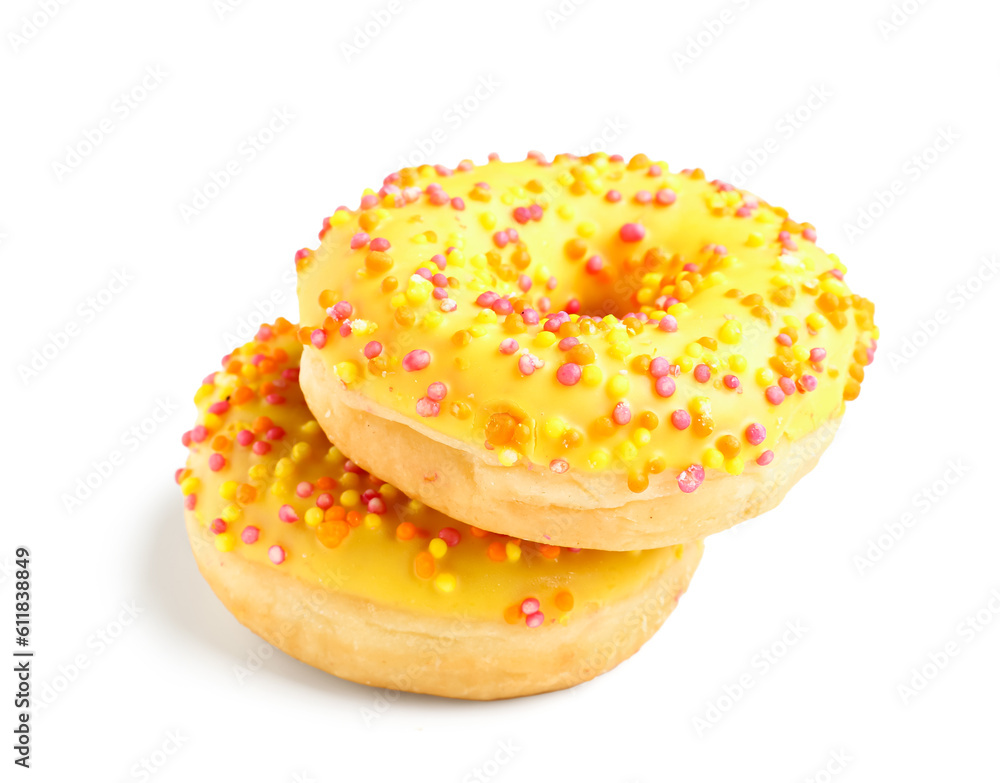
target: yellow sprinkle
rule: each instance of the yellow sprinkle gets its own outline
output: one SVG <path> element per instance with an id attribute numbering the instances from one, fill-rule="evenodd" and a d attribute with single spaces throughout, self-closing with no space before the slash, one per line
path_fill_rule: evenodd
<path id="1" fill-rule="evenodd" d="M 447 552 L 449 546 L 440 538 L 433 538 L 428 545 L 428 550 L 432 556 L 438 559 L 442 558 Z"/>
<path id="2" fill-rule="evenodd" d="M 607 394 L 613 399 L 619 399 L 625 396 L 630 391 L 630 381 L 625 375 L 619 374 L 615 374 L 609 380 L 607 386 Z"/>
<path id="3" fill-rule="evenodd" d="M 230 501 L 234 500 L 235 498 L 238 486 L 238 482 L 230 480 L 222 483 L 219 490 L 220 496 L 224 499 Z"/>
<path id="4" fill-rule="evenodd" d="M 289 458 L 285 457 L 279 459 L 274 468 L 274 475 L 277 477 L 285 477 L 293 475 L 295 471 L 295 465 Z"/>
<path id="5" fill-rule="evenodd" d="M 639 427 L 631 435 L 633 443 L 640 447 L 648 444 L 651 439 L 651 433 L 647 428 Z"/>
<path id="6" fill-rule="evenodd" d="M 541 331 L 533 338 L 532 343 L 534 345 L 541 348 L 545 348 L 554 344 L 558 338 L 553 332 Z"/>
<path id="7" fill-rule="evenodd" d="M 588 459 L 588 466 L 594 470 L 601 470 L 607 467 L 610 460 L 610 456 L 606 450 L 602 449 L 598 449 L 591 453 Z"/>
<path id="8" fill-rule="evenodd" d="M 739 354 L 734 354 L 729 357 L 728 361 L 730 369 L 736 372 L 743 372 L 747 367 L 747 361 L 745 357 Z"/>
<path id="9" fill-rule="evenodd" d="M 340 485 L 347 489 L 353 489 L 359 486 L 360 482 L 360 476 L 356 473 L 344 473 L 340 479 Z"/>
<path id="10" fill-rule="evenodd" d="M 365 514 L 364 522 L 366 527 L 371 530 L 374 530 L 379 528 L 381 524 L 381 519 L 380 515 L 372 513 Z"/>
<path id="11" fill-rule="evenodd" d="M 241 369 L 241 375 L 245 378 L 251 380 L 255 379 L 259 373 L 258 369 L 255 365 L 251 364 L 244 364 Z"/>
<path id="12" fill-rule="evenodd" d="M 390 299 L 390 304 L 393 309 L 398 309 L 406 305 L 406 297 L 404 293 L 395 293 Z"/>
<path id="13" fill-rule="evenodd" d="M 810 355 L 810 350 L 801 345 L 795 345 L 793 348 L 793 356 L 796 361 L 806 361 Z"/>
<path id="14" fill-rule="evenodd" d="M 770 281 L 774 286 L 780 287 L 792 284 L 791 278 L 787 275 L 783 274 L 779 274 L 772 277 Z"/>
<path id="15" fill-rule="evenodd" d="M 770 385 L 774 382 L 774 373 L 770 368 L 762 367 L 756 371 L 755 377 L 757 382 L 762 388 Z"/>
<path id="16" fill-rule="evenodd" d="M 817 331 L 821 330 L 828 322 L 824 315 L 818 312 L 812 312 L 806 318 L 806 323 L 812 330 Z"/>
<path id="17" fill-rule="evenodd" d="M 574 178 L 572 174 L 568 172 L 562 172 L 557 178 L 558 183 L 564 187 L 568 187 L 572 185 L 574 181 Z"/>
<path id="18" fill-rule="evenodd" d="M 512 541 L 508 541 L 505 546 L 505 550 L 507 558 L 510 562 L 517 562 L 521 556 L 521 549 L 520 545 Z"/>
<path id="19" fill-rule="evenodd" d="M 285 479 L 279 479 L 271 485 L 271 494 L 277 497 L 282 498 L 290 496 L 293 490 L 292 483 Z"/>
<path id="20" fill-rule="evenodd" d="M 268 476 L 268 468 L 266 464 L 262 463 L 251 466 L 248 472 L 249 478 L 256 481 L 260 481 L 266 479 Z"/>
<path id="21" fill-rule="evenodd" d="M 624 441 L 615 448 L 615 453 L 623 462 L 628 463 L 634 461 L 638 454 L 638 451 L 635 445 L 630 441 Z"/>
<path id="22" fill-rule="evenodd" d="M 544 422 L 543 429 L 545 435 L 552 439 L 558 439 L 567 431 L 567 425 L 563 420 L 557 417 L 551 417 Z"/>
<path id="23" fill-rule="evenodd" d="M 413 275 L 410 279 L 405 293 L 406 299 L 411 305 L 418 305 L 428 301 L 434 286 L 430 281 L 419 275 Z"/>
<path id="24" fill-rule="evenodd" d="M 801 328 L 802 324 L 801 320 L 797 317 L 793 315 L 786 315 L 783 319 L 784 324 L 793 328 L 797 329 Z"/>
<path id="25" fill-rule="evenodd" d="M 344 361 L 335 365 L 335 369 L 339 377 L 346 384 L 351 384 L 357 379 L 358 373 L 358 366 L 352 361 Z"/>
<path id="26" fill-rule="evenodd" d="M 354 488 L 341 493 L 339 500 L 342 506 L 347 507 L 357 505 L 360 501 L 360 495 Z"/>
<path id="27" fill-rule="evenodd" d="M 476 322 L 483 324 L 496 324 L 498 316 L 496 312 L 491 309 L 483 309 L 476 315 Z"/>
<path id="28" fill-rule="evenodd" d="M 504 448 L 498 451 L 498 458 L 501 464 L 508 467 L 516 464 L 520 455 L 516 450 L 509 448 Z"/>
<path id="29" fill-rule="evenodd" d="M 325 460 L 332 462 L 335 462 L 343 458 L 342 453 L 334 446 L 330 446 L 326 453 Z"/>
<path id="30" fill-rule="evenodd" d="M 834 277 L 830 276 L 823 279 L 820 284 L 821 289 L 826 292 L 842 297 L 850 296 L 850 291 L 845 283 Z"/>
<path id="31" fill-rule="evenodd" d="M 200 479 L 194 476 L 190 476 L 183 480 L 180 485 L 182 493 L 186 496 L 193 494 L 199 491 L 201 484 Z"/>
<path id="32" fill-rule="evenodd" d="M 694 359 L 688 356 L 680 356 L 675 363 L 679 366 L 682 372 L 690 372 L 693 368 L 695 364 Z"/>
<path id="33" fill-rule="evenodd" d="M 304 519 L 305 524 L 310 527 L 317 527 L 324 519 L 324 514 L 323 510 L 317 507 L 311 507 L 305 512 Z"/>
<path id="34" fill-rule="evenodd" d="M 483 228 L 487 230 L 491 230 L 496 226 L 497 220 L 496 216 L 491 212 L 484 212 L 480 214 L 479 221 Z"/>
<path id="35" fill-rule="evenodd" d="M 667 308 L 667 313 L 676 317 L 682 316 L 688 313 L 690 309 L 686 303 L 682 302 L 678 302 Z"/>
<path id="36" fill-rule="evenodd" d="M 232 532 L 226 531 L 215 536 L 215 546 L 219 552 L 228 552 L 234 550 L 236 543 L 236 537 Z"/>
<path id="37" fill-rule="evenodd" d="M 722 468 L 725 462 L 725 458 L 721 451 L 714 448 L 708 448 L 703 455 L 703 463 L 704 467 L 717 469 Z"/>
<path id="38" fill-rule="evenodd" d="M 697 415 L 706 415 L 711 413 L 711 400 L 707 397 L 701 396 L 693 397 L 690 403 L 690 408 L 691 412 Z"/>
<path id="39" fill-rule="evenodd" d="M 209 413 L 205 413 L 203 423 L 206 428 L 210 430 L 216 430 L 221 424 L 221 419 L 217 414 Z"/>
<path id="40" fill-rule="evenodd" d="M 307 442 L 301 441 L 294 444 L 291 454 L 291 458 L 295 463 L 300 463 L 307 459 L 312 453 L 312 446 Z"/>
<path id="41" fill-rule="evenodd" d="M 751 232 L 748 237 L 746 243 L 750 247 L 759 247 L 763 245 L 764 241 L 763 237 L 760 233 L 756 232 Z"/>
<path id="42" fill-rule="evenodd" d="M 574 208 L 567 204 L 562 204 L 557 209 L 557 213 L 559 217 L 566 220 L 572 220 L 575 216 L 575 212 Z"/>
<path id="43" fill-rule="evenodd" d="M 456 584 L 456 580 L 455 576 L 449 573 L 441 573 L 436 576 L 434 582 L 436 587 L 443 592 L 448 593 L 454 591 Z"/>
<path id="44" fill-rule="evenodd" d="M 740 344 L 742 337 L 742 328 L 740 322 L 734 319 L 728 319 L 719 330 L 719 339 L 724 343 L 732 345 Z"/>
<path id="45" fill-rule="evenodd" d="M 329 219 L 330 226 L 338 226 L 347 223 L 351 218 L 351 212 L 348 210 L 339 210 L 332 215 Z"/>
<path id="46" fill-rule="evenodd" d="M 744 459 L 740 456 L 735 456 L 725 461 L 724 467 L 727 472 L 733 475 L 739 475 L 743 472 L 745 464 Z"/>
<path id="47" fill-rule="evenodd" d="M 221 517 L 225 522 L 230 523 L 234 522 L 242 516 L 242 509 L 237 504 L 230 504 L 225 506 L 220 514 Z"/>
<path id="48" fill-rule="evenodd" d="M 700 358 L 704 352 L 704 346 L 696 342 L 692 342 L 687 345 L 684 352 L 689 356 L 695 358 Z"/>
<path id="49" fill-rule="evenodd" d="M 468 330 L 471 336 L 475 338 L 482 337 L 486 335 L 488 330 L 482 324 L 470 326 Z"/>
<path id="50" fill-rule="evenodd" d="M 592 236 L 596 233 L 597 227 L 596 223 L 592 221 L 586 221 L 579 223 L 576 230 L 579 237 L 588 238 Z"/>
<path id="51" fill-rule="evenodd" d="M 582 381 L 585 386 L 593 387 L 598 386 L 603 382 L 603 371 L 596 365 L 587 365 L 582 368 Z"/>
<path id="52" fill-rule="evenodd" d="M 384 500 L 392 500 L 399 496 L 399 490 L 393 485 L 387 483 L 381 485 L 378 490 L 380 495 L 382 496 Z"/>
<path id="53" fill-rule="evenodd" d="M 215 389 L 214 385 L 210 384 L 203 384 L 197 391 L 194 396 L 194 402 L 198 403 L 213 393 Z"/>

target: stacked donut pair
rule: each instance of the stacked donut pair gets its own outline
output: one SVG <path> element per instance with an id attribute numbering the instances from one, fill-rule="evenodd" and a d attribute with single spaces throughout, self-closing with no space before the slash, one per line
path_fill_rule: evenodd
<path id="1" fill-rule="evenodd" d="M 504 698 L 568 687 L 606 671 L 634 653 L 669 615 L 697 567 L 704 537 L 770 509 L 815 464 L 836 431 L 846 402 L 857 397 L 878 336 L 871 303 L 849 291 L 840 259 L 817 248 L 815 228 L 745 192 L 691 169 L 675 173 L 644 156 L 559 155 L 552 162 L 533 152 L 523 162 L 406 168 L 324 221 L 317 248 L 298 251 L 300 326 L 279 318 L 230 355 L 197 391 L 198 424 L 183 436 L 190 458 L 176 476 L 185 497 L 187 527 L 201 572 L 242 623 L 296 658 L 345 678 L 381 687 L 474 699 Z"/>

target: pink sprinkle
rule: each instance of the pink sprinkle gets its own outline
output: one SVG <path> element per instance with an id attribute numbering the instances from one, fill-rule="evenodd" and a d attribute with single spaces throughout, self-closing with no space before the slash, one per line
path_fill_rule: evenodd
<path id="1" fill-rule="evenodd" d="M 694 492 L 702 483 L 705 477 L 703 466 L 696 464 L 692 464 L 685 470 L 680 473 L 678 477 L 678 486 L 682 492 L 687 493 Z"/>
<path id="2" fill-rule="evenodd" d="M 322 349 L 327 343 L 327 335 L 324 329 L 318 328 L 311 332 L 310 339 L 312 345 L 318 349 Z"/>
<path id="3" fill-rule="evenodd" d="M 535 221 L 539 221 L 543 218 L 544 214 L 544 210 L 542 206 L 536 203 L 532 203 L 528 208 L 531 219 Z"/>
<path id="4" fill-rule="evenodd" d="M 376 238 L 371 241 L 370 246 L 371 250 L 383 252 L 391 248 L 389 240 L 382 238 Z"/>
<path id="5" fill-rule="evenodd" d="M 364 347 L 364 354 L 367 359 L 372 359 L 380 355 L 382 351 L 382 344 L 377 341 L 371 341 Z"/>
<path id="6" fill-rule="evenodd" d="M 544 613 L 537 611 L 526 616 L 526 625 L 531 628 L 540 627 L 544 622 Z"/>
<path id="7" fill-rule="evenodd" d="M 582 376 L 582 369 L 580 365 L 572 362 L 567 362 L 558 368 L 556 375 L 558 381 L 565 386 L 572 386 L 579 382 Z"/>
<path id="8" fill-rule="evenodd" d="M 349 322 L 345 321 L 339 326 L 338 333 L 343 337 L 349 337 L 352 333 L 352 328 Z"/>
<path id="9" fill-rule="evenodd" d="M 616 190 L 612 189 L 607 192 L 605 196 L 606 201 L 613 203 L 620 201 L 622 197 L 620 192 Z"/>
<path id="10" fill-rule="evenodd" d="M 262 456 L 270 452 L 271 449 L 271 445 L 263 441 L 258 441 L 253 444 L 252 450 L 257 456 Z"/>
<path id="11" fill-rule="evenodd" d="M 650 374 L 655 378 L 663 377 L 670 373 L 670 363 L 665 357 L 656 357 L 651 360 L 649 368 Z"/>
<path id="12" fill-rule="evenodd" d="M 803 238 L 811 242 L 815 242 L 817 238 L 817 233 L 814 229 L 810 228 L 805 228 L 802 233 Z"/>
<path id="13" fill-rule="evenodd" d="M 196 425 L 191 431 L 191 438 L 194 442 L 199 443 L 205 440 L 208 436 L 208 429 L 203 425 Z"/>
<path id="14" fill-rule="evenodd" d="M 244 543 L 250 545 L 256 543 L 259 538 L 260 531 L 258 527 L 252 525 L 248 525 L 241 531 L 241 538 Z"/>
<path id="15" fill-rule="evenodd" d="M 533 614 L 539 611 L 540 607 L 540 602 L 535 598 L 528 598 L 523 600 L 521 606 L 521 610 L 524 614 L 529 615 Z"/>
<path id="16" fill-rule="evenodd" d="M 459 197 L 455 197 L 451 199 L 451 205 L 455 210 L 462 211 L 465 209 L 465 204 L 463 199 Z"/>
<path id="17" fill-rule="evenodd" d="M 325 511 L 334 505 L 334 497 L 329 493 L 321 493 L 316 500 L 316 506 Z"/>
<path id="18" fill-rule="evenodd" d="M 440 412 L 440 404 L 426 396 L 418 399 L 416 403 L 416 410 L 418 414 L 423 417 L 437 417 Z"/>
<path id="19" fill-rule="evenodd" d="M 236 439 L 237 443 L 242 446 L 249 446 L 255 439 L 253 432 L 248 429 L 244 429 L 237 432 Z"/>
<path id="20" fill-rule="evenodd" d="M 375 194 L 369 194 L 362 197 L 361 202 L 361 209 L 370 209 L 378 205 L 379 199 Z"/>
<path id="21" fill-rule="evenodd" d="M 784 333 L 780 333 L 775 339 L 780 344 L 784 346 L 792 346 L 792 341 L 789 335 Z"/>
<path id="22" fill-rule="evenodd" d="M 230 408 L 230 403 L 226 400 L 222 400 L 209 406 L 208 411 L 211 413 L 219 415 L 226 413 Z"/>
<path id="23" fill-rule="evenodd" d="M 227 524 L 224 520 L 220 518 L 216 518 L 211 522 L 210 527 L 211 532 L 217 535 L 225 532 L 227 528 Z"/>
<path id="24" fill-rule="evenodd" d="M 367 503 L 367 509 L 369 513 L 380 514 L 380 515 L 385 513 L 387 508 L 383 499 L 379 497 L 373 497 Z"/>
<path id="25" fill-rule="evenodd" d="M 515 353 L 519 348 L 518 342 L 512 338 L 505 338 L 500 344 L 499 348 L 500 352 L 507 355 Z"/>
<path id="26" fill-rule="evenodd" d="M 575 337 L 568 337 L 561 340 L 558 344 L 559 350 L 566 351 L 574 347 L 580 343 L 579 339 Z"/>
<path id="27" fill-rule="evenodd" d="M 574 314 L 578 313 L 581 308 L 581 304 L 579 300 L 575 298 L 573 298 L 567 301 L 566 308 L 567 313 Z"/>
<path id="28" fill-rule="evenodd" d="M 455 529 L 450 527 L 446 527 L 439 530 L 438 537 L 441 539 L 450 547 L 458 545 L 461 540 L 461 534 Z"/>
<path id="29" fill-rule="evenodd" d="M 443 400 L 447 395 L 448 390 L 446 385 L 442 382 L 432 382 L 427 389 L 427 396 L 432 400 L 437 402 Z"/>
<path id="30" fill-rule="evenodd" d="M 739 388 L 740 384 L 739 378 L 736 375 L 728 374 L 723 377 L 723 382 L 726 387 L 733 390 Z"/>
<path id="31" fill-rule="evenodd" d="M 265 397 L 265 401 L 269 404 L 276 405 L 280 405 L 285 403 L 285 397 L 279 394 L 270 394 Z"/>
<path id="32" fill-rule="evenodd" d="M 671 422 L 674 427 L 679 430 L 685 430 L 690 425 L 691 421 L 690 415 L 685 410 L 677 409 L 671 413 Z"/>
<path id="33" fill-rule="evenodd" d="M 370 240 L 370 236 L 364 232 L 358 232 L 352 237 L 350 245 L 352 249 L 358 249 L 367 245 Z"/>
<path id="34" fill-rule="evenodd" d="M 627 425 L 631 420 L 632 416 L 629 404 L 625 401 L 620 401 L 615 406 L 613 410 L 612 417 L 615 423 L 619 425 Z"/>
<path id="35" fill-rule="evenodd" d="M 657 378 L 655 385 L 656 393 L 661 397 L 668 398 L 672 396 L 677 388 L 675 382 L 669 375 L 664 375 Z"/>
<path id="36" fill-rule="evenodd" d="M 586 271 L 591 274 L 595 274 L 603 268 L 603 261 L 602 257 L 598 255 L 594 255 L 589 258 L 585 266 Z"/>
<path id="37" fill-rule="evenodd" d="M 306 481 L 302 481 L 296 487 L 296 495 L 301 498 L 308 498 L 314 493 L 314 485 Z"/>
<path id="38" fill-rule="evenodd" d="M 513 305 L 507 298 L 497 298 L 491 306 L 491 309 L 499 315 L 508 315 L 513 313 Z"/>
<path id="39" fill-rule="evenodd" d="M 668 188 L 657 191 L 656 196 L 656 200 L 658 204 L 666 206 L 673 204 L 676 200 L 676 193 Z"/>
<path id="40" fill-rule="evenodd" d="M 518 286 L 524 293 L 530 290 L 532 286 L 531 278 L 524 274 L 520 274 L 518 280 Z"/>
<path id="41" fill-rule="evenodd" d="M 300 520 L 299 519 L 292 505 L 284 504 L 279 509 L 278 515 L 280 520 L 287 523 L 293 523 Z"/>
<path id="42" fill-rule="evenodd" d="M 186 496 L 184 500 L 184 505 L 187 510 L 194 510 L 197 504 L 197 494 L 191 494 Z"/>
<path id="43" fill-rule="evenodd" d="M 711 376 L 711 370 L 707 364 L 699 364 L 694 369 L 693 373 L 695 380 L 701 383 L 704 383 L 710 380 Z"/>
<path id="44" fill-rule="evenodd" d="M 648 176 L 654 177 L 662 175 L 662 168 L 657 164 L 651 164 L 648 170 Z"/>
<path id="45" fill-rule="evenodd" d="M 267 430 L 265 434 L 266 439 L 271 441 L 278 440 L 282 439 L 285 435 L 285 431 L 282 427 L 275 426 Z"/>
<path id="46" fill-rule="evenodd" d="M 486 291 L 479 295 L 476 300 L 476 304 L 482 307 L 487 308 L 492 307 L 493 303 L 499 298 L 499 295 L 492 291 Z"/>
<path id="47" fill-rule="evenodd" d="M 448 280 L 446 276 L 439 272 L 432 275 L 431 281 L 434 285 L 438 287 L 445 288 L 448 286 Z"/>
<path id="48" fill-rule="evenodd" d="M 337 320 L 342 320 L 350 317 L 353 313 L 353 307 L 348 301 L 340 301 L 334 305 L 331 309 L 330 315 Z"/>
<path id="49" fill-rule="evenodd" d="M 641 224 L 635 223 L 626 223 L 621 228 L 619 232 L 621 240 L 627 243 L 632 243 L 641 241 L 645 236 L 645 229 Z"/>
<path id="50" fill-rule="evenodd" d="M 531 220 L 531 216 L 529 211 L 525 206 L 521 206 L 514 209 L 513 216 L 516 222 L 523 225 Z"/>
<path id="51" fill-rule="evenodd" d="M 678 327 L 677 321 L 675 316 L 668 314 L 661 318 L 658 326 L 659 330 L 667 332 L 676 332 Z"/>
<path id="52" fill-rule="evenodd" d="M 221 470 L 225 466 L 226 462 L 225 457 L 221 454 L 217 453 L 213 453 L 209 458 L 208 464 L 210 469 L 214 472 Z"/>
<path id="53" fill-rule="evenodd" d="M 295 252 L 295 262 L 303 259 L 309 257 L 312 251 L 308 248 L 303 248 Z"/>
<path id="54" fill-rule="evenodd" d="M 810 361 L 815 362 L 819 362 L 823 361 L 826 357 L 827 353 L 824 348 L 813 348 L 810 352 Z"/>
<path id="55" fill-rule="evenodd" d="M 494 233 L 492 238 L 494 243 L 497 247 L 501 249 L 505 247 L 508 243 L 509 239 L 506 231 L 499 231 Z"/>
<path id="56" fill-rule="evenodd" d="M 745 431 L 746 438 L 751 445 L 758 445 L 766 439 L 766 430 L 760 423 L 753 423 L 748 425 Z"/>
<path id="57" fill-rule="evenodd" d="M 405 371 L 417 371 L 426 368 L 430 363 L 431 359 L 430 354 L 425 350 L 417 349 L 409 352 L 403 359 L 402 364 Z"/>
<path id="58" fill-rule="evenodd" d="M 562 459 L 556 458 L 551 461 L 549 465 L 549 469 L 556 474 L 562 474 L 568 471 L 569 465 L 567 461 Z"/>
<path id="59" fill-rule="evenodd" d="M 653 198 L 652 194 L 648 191 L 644 190 L 639 190 L 635 195 L 634 200 L 638 203 L 642 204 L 646 204 L 651 202 Z"/>
<path id="60" fill-rule="evenodd" d="M 834 268 L 829 270 L 828 269 L 828 274 L 833 276 L 842 281 L 844 277 L 843 271 L 839 269 Z"/>
<path id="61" fill-rule="evenodd" d="M 268 551 L 268 556 L 272 563 L 279 565 L 283 563 L 286 557 L 285 549 L 278 545 L 272 545 Z"/>
<path id="62" fill-rule="evenodd" d="M 526 325 L 537 325 L 540 320 L 539 313 L 532 308 L 526 308 L 522 311 L 521 315 Z"/>
<path id="63" fill-rule="evenodd" d="M 795 393 L 796 389 L 794 381 L 790 378 L 786 377 L 780 377 L 778 383 L 783 393 L 787 396 L 793 395 Z"/>
<path id="64" fill-rule="evenodd" d="M 772 385 L 767 387 L 765 391 L 765 396 L 768 402 L 774 405 L 778 405 L 782 403 L 785 397 L 785 395 L 781 388 Z"/>
<path id="65" fill-rule="evenodd" d="M 535 370 L 534 365 L 529 355 L 525 354 L 518 359 L 518 368 L 522 375 L 527 376 L 531 375 Z"/>
<path id="66" fill-rule="evenodd" d="M 443 205 L 449 203 L 449 197 L 447 193 L 440 189 L 436 189 L 429 192 L 429 200 L 431 204 L 438 205 Z"/>
<path id="67" fill-rule="evenodd" d="M 814 391 L 817 387 L 817 380 L 813 375 L 805 374 L 800 378 L 799 383 L 804 391 L 809 392 Z"/>
<path id="68" fill-rule="evenodd" d="M 758 465 L 765 466 L 771 463 L 774 457 L 774 453 L 770 450 L 766 450 L 758 457 L 756 461 Z"/>

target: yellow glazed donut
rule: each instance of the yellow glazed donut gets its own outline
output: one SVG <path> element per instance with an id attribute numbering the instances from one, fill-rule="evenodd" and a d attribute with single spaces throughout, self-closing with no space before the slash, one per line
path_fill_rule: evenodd
<path id="1" fill-rule="evenodd" d="M 243 624 L 289 654 L 341 677 L 376 686 L 469 699 L 497 699 L 565 688 L 607 671 L 635 652 L 670 614 L 700 559 L 701 543 L 636 552 L 575 551 L 494 534 L 451 520 L 360 469 L 329 443 L 305 404 L 297 378 L 301 347 L 291 323 L 282 320 L 261 328 L 255 339 L 223 359 L 223 370 L 207 377 L 197 393 L 198 424 L 182 438 L 190 450 L 187 466 L 175 475 L 183 492 L 187 527 L 200 570 L 221 600 Z"/>
<path id="2" fill-rule="evenodd" d="M 583 159 L 563 154 L 550 163 L 535 153 L 523 162 L 410 168 L 388 176 L 379 192 L 365 192 L 358 210 L 341 208 L 325 221 L 319 248 L 297 253 L 304 392 L 321 426 L 352 458 L 407 493 L 462 521 L 507 534 L 568 546 L 623 550 L 693 541 L 771 508 L 815 463 L 831 439 L 848 400 L 856 398 L 878 336 L 871 303 L 848 289 L 841 261 L 817 248 L 814 227 L 790 220 L 786 211 L 692 169 L 672 174 L 665 163 L 596 153 Z"/>

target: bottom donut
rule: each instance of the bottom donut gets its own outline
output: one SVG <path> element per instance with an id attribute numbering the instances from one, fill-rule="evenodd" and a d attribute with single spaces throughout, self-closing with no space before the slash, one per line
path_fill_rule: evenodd
<path id="1" fill-rule="evenodd" d="M 575 550 L 516 539 L 467 526 L 411 499 L 359 468 L 329 443 L 305 404 L 298 382 L 299 345 L 290 322 L 261 327 L 255 340 L 223 358 L 223 370 L 207 377 L 195 397 L 199 423 L 182 438 L 190 450 L 187 466 L 175 474 L 183 492 L 187 529 L 200 571 L 220 599 L 241 623 L 290 655 L 340 677 L 373 686 L 466 699 L 500 699 L 562 689 L 593 678 L 631 656 L 663 623 L 688 585 L 701 556 L 702 542 L 634 552 Z"/>

